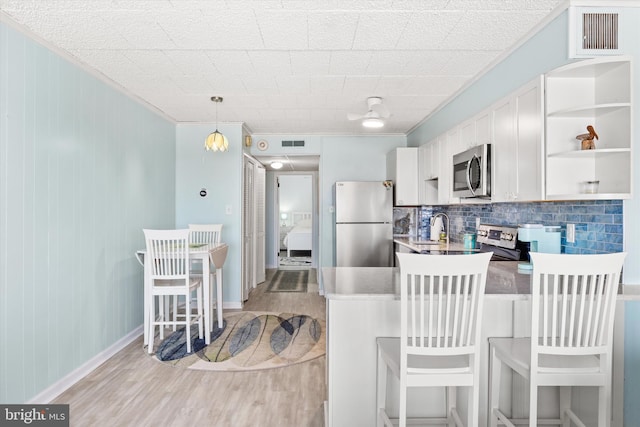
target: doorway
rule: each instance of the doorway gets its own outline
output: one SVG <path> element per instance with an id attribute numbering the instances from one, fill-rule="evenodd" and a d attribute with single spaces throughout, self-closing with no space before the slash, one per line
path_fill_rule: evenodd
<path id="1" fill-rule="evenodd" d="M 278 234 L 279 238 L 278 269 L 312 267 L 313 240 L 313 174 L 299 174 L 287 173 L 277 175 L 277 206 L 279 230 Z"/>
<path id="2" fill-rule="evenodd" d="M 303 215 L 296 215 L 294 219 L 293 213 L 307 213 L 307 207 L 301 207 L 294 202 L 286 206 L 287 195 L 286 182 L 284 182 L 284 193 L 283 212 L 281 212 L 279 179 L 285 176 L 310 176 L 311 188 L 305 187 L 296 193 L 304 197 L 311 197 L 311 238 L 312 242 L 310 255 L 312 268 L 317 267 L 320 251 L 319 247 L 321 243 L 319 237 L 321 228 L 319 218 L 319 171 L 320 155 L 290 155 L 282 154 L 270 156 L 257 156 L 256 159 L 266 168 L 266 198 L 265 202 L 266 240 L 266 266 L 267 270 L 279 268 L 281 249 L 286 251 L 284 240 L 287 234 L 300 219 L 308 219 Z M 294 256 L 304 256 L 308 253 L 296 252 L 301 249 L 292 248 Z M 279 163 L 280 167 L 274 167 L 275 163 Z M 284 221 L 282 214 L 286 214 Z M 289 268 L 283 265 L 284 270 Z"/>

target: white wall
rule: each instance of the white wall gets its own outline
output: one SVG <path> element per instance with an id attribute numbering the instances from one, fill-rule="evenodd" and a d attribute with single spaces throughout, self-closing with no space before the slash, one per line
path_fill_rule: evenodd
<path id="1" fill-rule="evenodd" d="M 280 223 L 285 223 L 288 225 L 293 225 L 293 219 L 291 215 L 292 212 L 312 212 L 312 177 L 310 174 L 306 175 L 289 175 L 281 174 L 279 177 L 279 204 L 280 212 L 288 212 L 288 218 L 284 221 L 280 220 Z"/>
<path id="2" fill-rule="evenodd" d="M 175 126 L 83 70 L 5 24 L 0 25 L 0 403 L 25 403 L 143 324 L 143 271 L 134 256 L 136 250 L 144 247 L 143 228 L 170 228 L 174 227 L 175 145 Z"/>

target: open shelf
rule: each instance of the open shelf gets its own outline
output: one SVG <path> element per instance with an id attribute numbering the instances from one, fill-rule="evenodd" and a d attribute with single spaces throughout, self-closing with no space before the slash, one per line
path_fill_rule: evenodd
<path id="1" fill-rule="evenodd" d="M 631 197 L 632 122 L 631 83 L 631 61 L 629 57 L 617 57 L 597 58 L 576 62 L 547 73 L 545 77 L 546 88 L 545 99 L 547 112 L 545 125 L 546 163 L 546 200 L 579 200 L 626 199 Z M 580 150 L 581 141 L 575 137 L 586 132 L 588 126 L 592 126 L 599 137 L 595 142 L 597 148 L 592 150 Z M 584 193 L 584 182 L 600 180 L 599 193 Z"/>

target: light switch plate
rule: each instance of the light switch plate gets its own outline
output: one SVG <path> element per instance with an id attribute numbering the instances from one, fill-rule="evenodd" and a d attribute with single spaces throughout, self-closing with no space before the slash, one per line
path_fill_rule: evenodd
<path id="1" fill-rule="evenodd" d="M 566 239 L 567 243 L 574 243 L 575 241 L 575 224 L 572 224 L 568 223 L 566 227 Z"/>
<path id="2" fill-rule="evenodd" d="M 227 215 L 231 215 L 232 213 L 232 206 L 230 205 L 226 205 L 225 212 Z"/>

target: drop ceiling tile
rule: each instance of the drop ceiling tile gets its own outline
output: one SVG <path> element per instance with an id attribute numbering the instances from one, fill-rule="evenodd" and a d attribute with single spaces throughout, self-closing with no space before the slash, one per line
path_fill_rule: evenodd
<path id="1" fill-rule="evenodd" d="M 219 10 L 214 13 L 207 14 L 184 11 L 159 18 L 158 23 L 166 32 L 169 38 L 175 43 L 178 48 L 189 49 L 250 49 L 263 47 L 263 42 L 259 30 L 257 21 L 253 15 L 240 10 Z"/>
<path id="2" fill-rule="evenodd" d="M 259 30 L 263 40 L 263 47 L 270 50 L 274 49 L 301 50 L 308 48 L 308 35 L 307 14 L 303 12 L 275 10 L 268 10 L 256 13 L 258 20 Z"/>
<path id="3" fill-rule="evenodd" d="M 309 78 L 305 76 L 277 75 L 275 77 L 277 83 L 278 91 L 279 95 L 285 95 L 292 94 L 290 95 L 303 94 L 309 94 L 310 91 Z"/>
<path id="4" fill-rule="evenodd" d="M 292 75 L 291 59 L 288 51 L 268 51 L 260 50 L 258 51 L 248 51 L 247 53 L 253 66 L 252 68 L 262 75 Z"/>
<path id="5" fill-rule="evenodd" d="M 290 51 L 290 58 L 292 69 L 292 74 L 297 75 L 325 75 L 329 73 L 331 57 L 331 51 Z"/>
<path id="6" fill-rule="evenodd" d="M 502 50 L 508 47 L 516 41 L 527 33 L 538 20 L 542 19 L 543 13 L 523 11 L 516 12 L 486 11 L 479 11 L 472 13 L 465 13 L 463 18 L 457 22 L 453 30 L 442 43 L 443 48 L 450 49 Z"/>
<path id="7" fill-rule="evenodd" d="M 465 13 L 462 11 L 438 11 L 432 12 L 420 12 L 414 13 L 398 41 L 396 48 L 401 49 L 416 49 L 420 50 L 427 49 L 431 50 L 438 49 L 442 49 L 442 43 L 459 21 L 463 18 Z"/>
<path id="8" fill-rule="evenodd" d="M 345 95 L 357 95 L 365 93 L 375 94 L 375 90 L 378 84 L 379 76 L 347 76 L 344 81 L 342 93 Z"/>
<path id="9" fill-rule="evenodd" d="M 332 12 L 322 13 L 314 12 L 309 14 L 308 18 L 309 26 L 309 49 L 324 50 L 331 49 L 335 50 L 344 49 L 351 49 L 353 46 L 355 32 L 357 28 L 358 18 L 358 14 L 346 12 Z"/>
<path id="10" fill-rule="evenodd" d="M 373 11 L 360 14 L 353 44 L 353 49 L 368 50 L 372 49 L 379 50 L 394 49 L 403 31 L 411 17 L 411 13 L 408 11 L 395 12 L 391 11 Z"/>
<path id="11" fill-rule="evenodd" d="M 242 76 L 247 75 L 253 75 L 259 71 L 254 69 L 251 59 L 247 51 L 241 50 L 236 51 L 232 50 L 207 50 L 206 53 L 212 63 L 219 74 L 225 76 L 232 75 L 238 75 Z"/>
<path id="12" fill-rule="evenodd" d="M 369 51 L 350 51 L 340 50 L 331 52 L 331 57 L 329 70 L 329 74 L 334 75 L 364 75 L 368 74 L 367 70 L 372 57 L 373 52 Z"/>
<path id="13" fill-rule="evenodd" d="M 322 93 L 320 94 L 330 93 L 334 92 L 337 93 L 341 92 L 344 85 L 345 76 L 310 76 L 310 92 L 313 94 Z"/>

